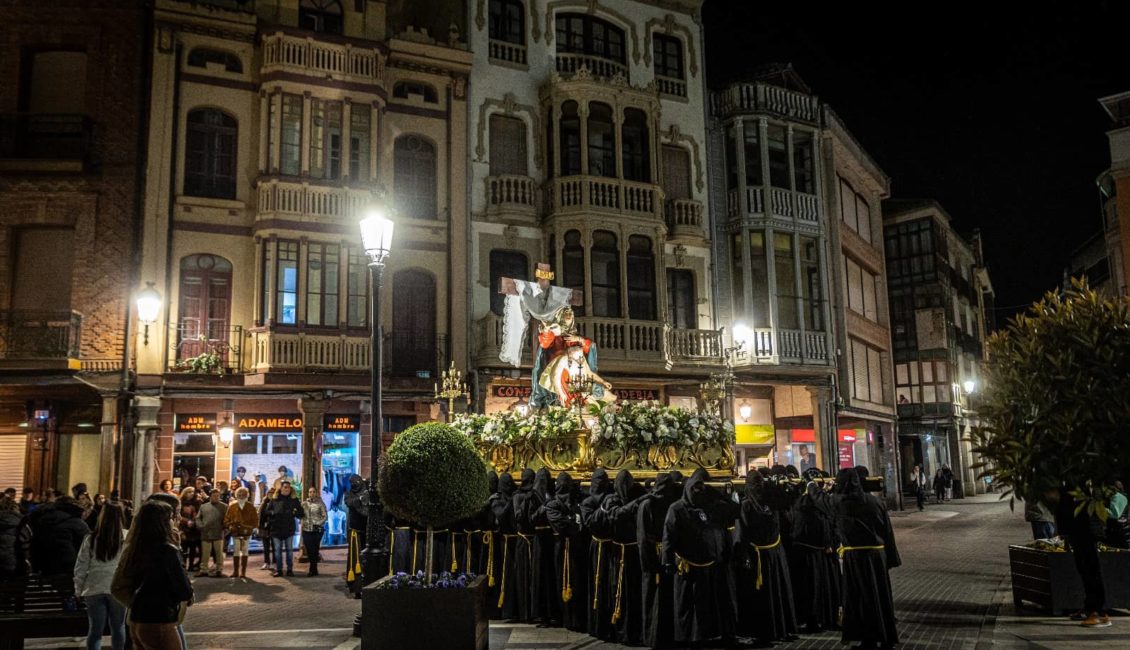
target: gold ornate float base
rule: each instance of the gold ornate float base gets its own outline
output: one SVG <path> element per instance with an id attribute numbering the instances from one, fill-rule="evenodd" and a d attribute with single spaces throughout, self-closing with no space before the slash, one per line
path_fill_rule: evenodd
<path id="1" fill-rule="evenodd" d="M 589 431 L 578 431 L 574 435 L 521 440 L 509 443 L 490 444 L 479 441 L 477 445 L 481 455 L 495 471 L 517 474 L 524 468 L 536 470 L 546 467 L 555 477 L 558 472 L 568 472 L 574 479 L 588 480 L 596 469 L 602 468 L 612 474 L 626 468 L 638 479 L 654 478 L 657 474 L 677 470 L 688 476 L 700 467 L 705 468 L 713 479 L 730 479 L 734 474 L 735 458 L 730 445 L 721 443 L 697 443 L 689 446 L 655 445 L 643 449 L 591 446 Z"/>

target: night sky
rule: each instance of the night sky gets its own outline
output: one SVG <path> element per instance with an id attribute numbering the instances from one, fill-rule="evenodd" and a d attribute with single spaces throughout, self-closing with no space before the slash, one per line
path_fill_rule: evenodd
<path id="1" fill-rule="evenodd" d="M 985 237 L 985 253 L 997 297 L 999 326 L 1015 311 L 1058 285 L 1072 250 L 1102 228 L 1095 178 L 1110 165 L 1107 132 L 1112 123 L 1096 99 L 1130 89 L 1130 3 L 1109 2 L 977 3 L 781 3 L 740 0 L 705 0 L 707 77 L 712 89 L 747 76 L 755 66 L 769 62 L 790 62 L 816 95 L 830 104 L 892 180 L 892 198 L 935 198 L 950 213 L 959 232 L 967 234 L 979 226 Z"/>

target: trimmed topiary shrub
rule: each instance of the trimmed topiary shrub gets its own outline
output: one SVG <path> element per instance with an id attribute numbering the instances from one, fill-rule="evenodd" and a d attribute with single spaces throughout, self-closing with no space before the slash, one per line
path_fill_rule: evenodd
<path id="1" fill-rule="evenodd" d="M 470 439 L 448 425 L 440 423 L 423 423 L 411 427 L 397 436 L 381 460 L 378 477 L 378 490 L 385 509 L 397 517 L 424 527 L 441 528 L 477 513 L 489 497 L 487 473 L 484 462 Z"/>

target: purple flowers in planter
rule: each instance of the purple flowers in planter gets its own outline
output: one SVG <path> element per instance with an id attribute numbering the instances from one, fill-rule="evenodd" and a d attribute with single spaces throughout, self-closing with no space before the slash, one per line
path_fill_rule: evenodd
<path id="1" fill-rule="evenodd" d="M 382 588 L 389 589 L 417 589 L 440 588 L 466 588 L 476 577 L 475 573 L 461 572 L 454 574 L 445 571 L 433 577 L 432 585 L 425 584 L 425 572 L 421 570 L 414 575 L 403 572 L 398 572 L 387 581 L 382 584 Z"/>

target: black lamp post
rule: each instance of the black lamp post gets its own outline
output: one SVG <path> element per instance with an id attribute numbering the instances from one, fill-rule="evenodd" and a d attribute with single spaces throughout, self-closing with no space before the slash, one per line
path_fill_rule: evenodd
<path id="1" fill-rule="evenodd" d="M 370 465 L 369 500 L 365 547 L 361 554 L 363 577 L 363 584 L 368 585 L 387 573 L 388 561 L 388 550 L 385 543 L 387 535 L 377 488 L 377 478 L 383 432 L 382 399 L 382 329 L 380 323 L 380 290 L 384 265 L 389 253 L 394 223 L 386 218 L 379 208 L 374 208 L 360 223 L 362 244 L 369 261 L 372 292 L 370 311 L 371 345 L 371 429 L 372 435 Z"/>

